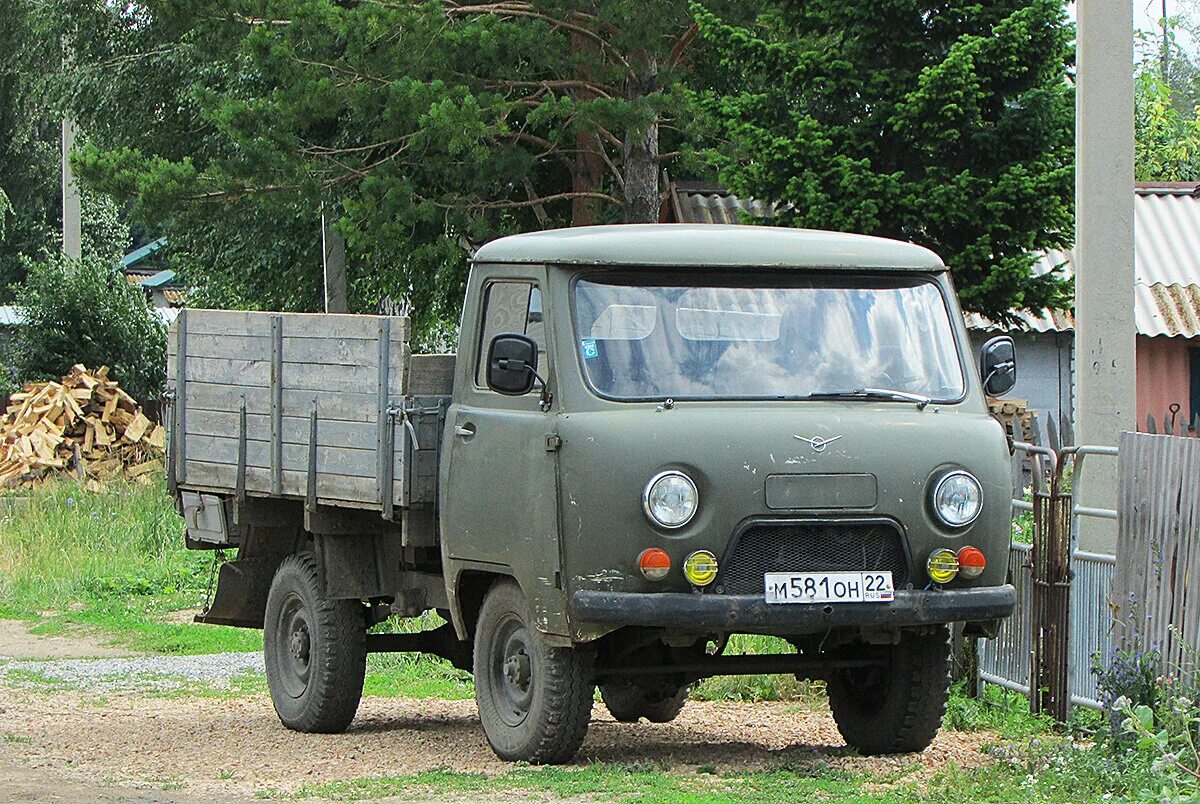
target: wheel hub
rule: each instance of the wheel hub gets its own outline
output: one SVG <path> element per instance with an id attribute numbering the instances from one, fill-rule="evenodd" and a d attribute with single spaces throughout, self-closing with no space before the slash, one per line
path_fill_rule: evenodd
<path id="1" fill-rule="evenodd" d="M 530 648 L 530 635 L 523 622 L 515 616 L 511 616 L 501 623 L 490 644 L 491 683 L 490 688 L 499 715 L 506 725 L 515 726 L 523 722 L 528 715 L 533 700 L 536 672 Z"/>
<path id="2" fill-rule="evenodd" d="M 293 632 L 290 639 L 289 647 L 292 658 L 302 663 L 307 663 L 310 651 L 310 639 L 306 628 L 299 626 Z"/>
<path id="3" fill-rule="evenodd" d="M 287 596 L 279 610 L 274 631 L 277 636 L 269 650 L 272 654 L 278 671 L 278 680 L 282 692 L 290 697 L 299 698 L 306 692 L 310 678 L 313 637 L 309 611 L 303 600 L 298 594 L 292 593 Z"/>
<path id="4" fill-rule="evenodd" d="M 521 688 L 527 687 L 529 683 L 531 666 L 528 656 L 522 651 L 509 656 L 504 664 L 504 673 L 507 681 Z"/>

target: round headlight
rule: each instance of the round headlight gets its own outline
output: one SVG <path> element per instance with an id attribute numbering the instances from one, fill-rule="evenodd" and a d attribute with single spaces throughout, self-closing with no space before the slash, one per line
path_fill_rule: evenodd
<path id="1" fill-rule="evenodd" d="M 668 471 L 655 476 L 648 483 L 643 494 L 643 505 L 647 516 L 656 524 L 666 528 L 676 528 L 681 527 L 691 520 L 698 508 L 698 495 L 696 487 L 692 480 L 683 473 L 676 471 Z"/>
<path id="2" fill-rule="evenodd" d="M 957 528 L 969 525 L 977 519 L 982 509 L 983 500 L 982 489 L 977 479 L 966 471 L 953 471 L 942 477 L 935 486 L 932 498 L 932 507 L 938 518 L 948 526 Z"/>

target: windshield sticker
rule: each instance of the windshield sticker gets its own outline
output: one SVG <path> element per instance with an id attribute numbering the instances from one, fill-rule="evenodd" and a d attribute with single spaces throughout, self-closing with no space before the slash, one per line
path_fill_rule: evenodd
<path id="1" fill-rule="evenodd" d="M 599 353 L 596 339 L 583 339 L 581 343 L 583 356 L 586 359 L 593 359 L 598 357 Z"/>

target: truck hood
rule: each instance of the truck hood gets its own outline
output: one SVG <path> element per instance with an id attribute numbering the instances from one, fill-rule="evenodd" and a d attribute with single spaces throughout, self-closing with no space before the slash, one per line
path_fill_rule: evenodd
<path id="1" fill-rule="evenodd" d="M 967 411 L 964 406 L 928 406 L 924 411 L 909 403 L 865 402 L 678 403 L 672 410 L 648 403 L 623 404 L 606 410 L 563 414 L 558 418 L 561 531 L 565 588 L 622 591 L 684 591 L 690 588 L 678 569 L 689 552 L 706 548 L 722 559 L 733 535 L 748 522 L 760 520 L 867 519 L 892 522 L 900 529 L 913 565 L 910 581 L 925 585 L 924 558 L 934 548 L 975 545 L 989 557 L 988 569 L 973 585 L 1004 583 L 1011 520 L 1009 452 L 1002 427 L 984 412 Z M 683 528 L 668 531 L 650 524 L 643 510 L 642 495 L 649 478 L 670 468 L 683 471 L 693 479 L 700 495 L 697 515 Z M 955 532 L 935 522 L 929 507 L 930 485 L 951 469 L 965 469 L 976 476 L 984 489 L 984 510 L 974 524 Z M 653 583 L 643 578 L 636 566 L 638 554 L 650 547 L 662 547 L 673 559 L 669 578 Z"/>

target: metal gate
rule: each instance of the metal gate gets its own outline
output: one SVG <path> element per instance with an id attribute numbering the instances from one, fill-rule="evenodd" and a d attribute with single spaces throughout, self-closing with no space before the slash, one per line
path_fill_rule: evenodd
<path id="1" fill-rule="evenodd" d="M 1035 511 L 1035 537 L 1044 553 L 1035 567 L 1036 549 L 1031 545 L 1012 542 L 1009 553 L 1009 577 L 1017 591 L 1017 605 L 1012 617 L 1002 624 L 995 639 L 978 642 L 979 679 L 1031 696 L 1031 707 L 1039 711 L 1042 696 L 1050 699 L 1055 717 L 1064 718 L 1069 704 L 1101 708 L 1095 675 L 1091 671 L 1094 655 L 1107 656 L 1111 650 L 1113 621 L 1109 595 L 1116 564 L 1115 556 L 1076 550 L 1080 517 L 1116 519 L 1117 511 L 1081 506 L 1075 495 L 1085 456 L 1093 455 L 1116 456 L 1115 447 L 1068 447 L 1058 453 L 1048 448 L 1018 442 L 1014 447 L 1030 456 L 1035 502 L 1013 499 L 1014 516 L 1022 511 Z M 1050 533 L 1057 528 L 1050 523 L 1057 514 L 1069 521 L 1069 534 L 1054 534 L 1069 538 L 1069 560 L 1065 549 L 1056 558 Z M 1064 463 L 1074 461 L 1074 481 L 1069 492 L 1062 491 Z M 1031 677 L 1040 672 L 1043 695 L 1031 695 Z M 1042 585 L 1041 623 L 1034 623 L 1038 605 L 1034 589 Z M 1060 705 L 1053 706 L 1057 691 L 1044 689 L 1048 686 L 1062 686 Z M 1047 593 L 1058 592 L 1051 609 L 1046 606 Z"/>

